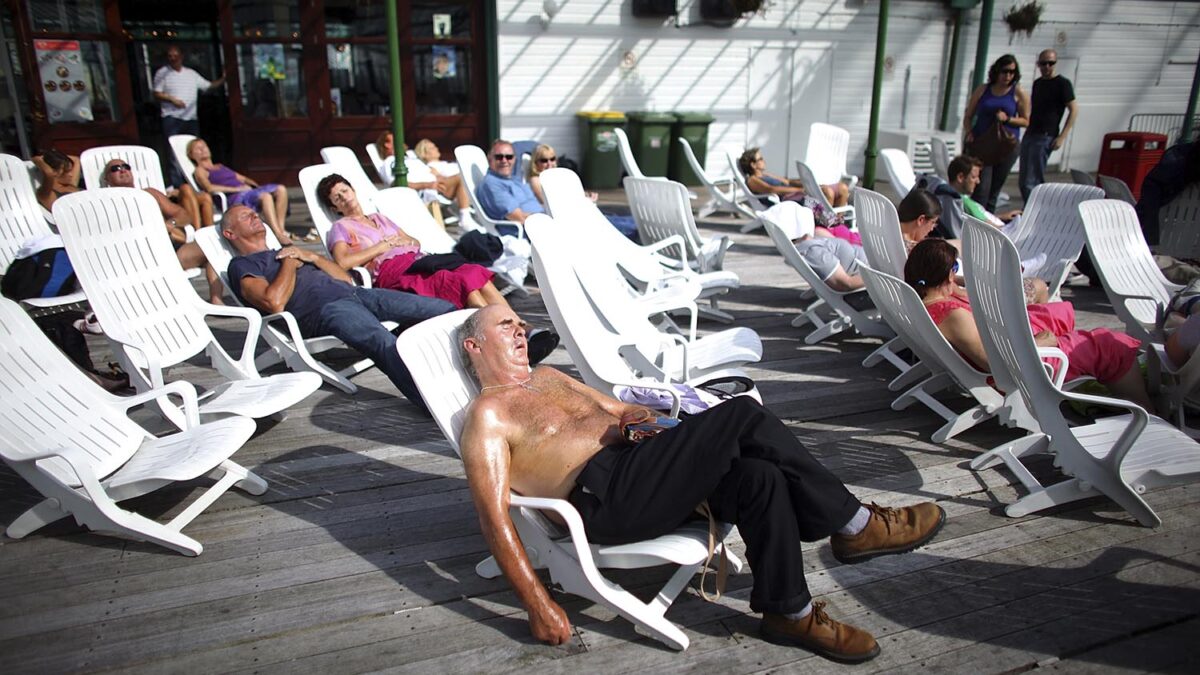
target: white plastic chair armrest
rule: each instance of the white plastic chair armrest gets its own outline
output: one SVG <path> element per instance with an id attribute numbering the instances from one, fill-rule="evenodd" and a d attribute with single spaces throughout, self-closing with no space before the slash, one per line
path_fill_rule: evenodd
<path id="1" fill-rule="evenodd" d="M 1069 367 L 1069 358 L 1062 350 L 1057 347 L 1038 347 L 1037 351 L 1040 357 L 1044 359 L 1052 359 L 1058 361 L 1059 365 L 1051 370 L 1050 374 L 1056 388 L 1062 390 L 1066 372 Z"/>
<path id="2" fill-rule="evenodd" d="M 352 277 L 355 281 L 357 285 L 363 288 L 372 288 L 372 284 L 371 275 L 365 267 L 360 266 L 356 266 L 349 271 Z"/>
<path id="3" fill-rule="evenodd" d="M 527 508 L 543 511 L 550 511 L 558 514 L 566 525 L 579 563 L 585 573 L 593 583 L 602 582 L 595 564 L 586 535 L 582 520 L 577 511 L 568 501 L 560 499 L 529 497 L 510 494 L 510 508 Z"/>
<path id="4" fill-rule="evenodd" d="M 1185 288 L 1185 285 L 1177 284 L 1168 280 L 1165 280 L 1164 287 L 1169 293 L 1175 293 Z"/>
<path id="5" fill-rule="evenodd" d="M 1130 423 L 1122 433 L 1102 461 L 1108 464 L 1112 470 L 1118 471 L 1125 456 L 1132 447 L 1134 441 L 1142 432 L 1148 423 L 1150 417 L 1146 410 L 1135 403 L 1118 399 L 1064 391 L 1061 395 L 1068 401 L 1077 402 L 1127 410 L 1132 416 Z"/>
<path id="6" fill-rule="evenodd" d="M 185 239 L 185 243 L 190 243 L 195 241 L 195 227 L 189 224 L 184 226 Z"/>
<path id="7" fill-rule="evenodd" d="M 304 339 L 297 322 L 293 315 L 287 311 L 262 316 L 264 323 L 269 323 L 275 321 L 282 321 L 285 325 L 293 341 L 300 344 Z"/>
<path id="8" fill-rule="evenodd" d="M 681 396 L 670 383 L 662 383 L 646 380 L 640 380 L 635 382 L 612 382 L 613 388 L 624 386 L 625 387 L 638 387 L 663 391 L 667 393 L 672 399 L 672 404 L 670 413 L 670 417 L 677 418 L 681 407 Z"/>
<path id="9" fill-rule="evenodd" d="M 195 387 L 191 383 L 181 380 L 177 380 L 128 397 L 123 396 L 109 395 L 112 402 L 120 409 L 126 411 L 133 407 L 172 395 L 177 395 L 182 399 L 185 418 L 185 425 L 179 428 L 183 430 L 193 428 L 199 425 L 198 399 Z"/>
<path id="10" fill-rule="evenodd" d="M 854 175 L 844 174 L 840 180 L 847 183 L 852 189 L 857 185 L 859 181 L 859 177 Z"/>
<path id="11" fill-rule="evenodd" d="M 227 305 L 216 305 L 197 299 L 202 310 L 206 315 L 221 316 L 246 320 L 248 324 L 243 346 L 237 361 L 238 367 L 249 375 L 257 376 L 258 372 L 254 364 L 255 347 L 260 336 L 263 324 L 263 318 L 259 311 L 246 307 Z"/>
<path id="12" fill-rule="evenodd" d="M 123 348 L 131 352 L 136 352 L 145 362 L 145 367 L 150 379 L 150 384 L 153 389 L 159 389 L 165 386 L 163 378 L 163 370 L 155 357 L 147 353 L 137 345 L 126 341 L 126 337 L 110 327 L 106 332 L 105 337 L 109 340 L 118 344 Z"/>

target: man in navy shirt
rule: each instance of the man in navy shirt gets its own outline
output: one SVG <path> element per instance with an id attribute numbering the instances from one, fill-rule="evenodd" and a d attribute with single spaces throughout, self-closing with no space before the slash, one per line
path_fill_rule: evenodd
<path id="1" fill-rule="evenodd" d="M 385 289 L 354 287 L 348 273 L 329 258 L 295 246 L 273 251 L 267 247 L 264 223 L 254 210 L 244 206 L 234 206 L 227 211 L 220 225 L 223 235 L 240 255 L 232 260 L 228 269 L 228 280 L 232 291 L 243 303 L 270 314 L 286 310 L 293 314 L 305 338 L 332 335 L 372 359 L 406 397 L 423 411 L 427 409 L 396 347 L 396 337 L 380 323 L 385 320 L 396 321 L 402 329 L 456 309 L 445 300 Z"/>
<path id="2" fill-rule="evenodd" d="M 545 211 L 529 186 L 514 174 L 515 152 L 512 144 L 506 140 L 498 139 L 493 142 L 489 151 L 489 170 L 477 188 L 476 195 L 486 215 L 495 220 L 508 220 L 523 224 L 527 216 Z M 502 234 L 516 235 L 515 227 L 503 225 L 499 228 Z"/>
<path id="3" fill-rule="evenodd" d="M 1031 98 L 1031 115 L 1028 128 L 1022 140 L 1020 154 L 1019 186 L 1023 199 L 1027 202 L 1034 187 L 1044 182 L 1045 167 L 1050 154 L 1061 147 L 1076 121 L 1077 107 L 1072 84 L 1068 79 L 1056 73 L 1057 55 L 1054 49 L 1046 49 L 1039 54 L 1037 62 L 1041 75 L 1033 84 Z M 1066 121 L 1060 130 L 1060 124 L 1064 110 L 1068 112 Z"/>

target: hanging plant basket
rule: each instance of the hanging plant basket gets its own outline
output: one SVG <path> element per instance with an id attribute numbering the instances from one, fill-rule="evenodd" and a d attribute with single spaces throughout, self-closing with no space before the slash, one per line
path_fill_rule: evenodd
<path id="1" fill-rule="evenodd" d="M 1031 0 L 1024 4 L 1011 6 L 1003 17 L 1011 33 L 1025 33 L 1028 38 L 1039 24 L 1041 15 L 1044 10 L 1044 6 L 1035 0 Z"/>
<path id="2" fill-rule="evenodd" d="M 701 0 L 700 5 L 701 17 L 707 20 L 713 20 L 725 22 L 731 22 L 739 18 L 755 14 L 764 14 L 774 0 Z"/>

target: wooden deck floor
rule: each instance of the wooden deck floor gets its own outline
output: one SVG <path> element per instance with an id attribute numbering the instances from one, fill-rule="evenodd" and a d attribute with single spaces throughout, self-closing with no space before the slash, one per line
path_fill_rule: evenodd
<path id="1" fill-rule="evenodd" d="M 774 646 L 757 638 L 757 617 L 748 611 L 750 576 L 731 577 L 727 596 L 711 605 L 690 588 L 668 613 L 693 641 L 679 654 L 635 633 L 630 624 L 601 607 L 558 593 L 577 633 L 569 646 L 554 648 L 532 642 L 521 608 L 503 580 L 482 580 L 472 568 L 486 554 L 460 464 L 435 427 L 400 399 L 383 376 L 373 370 L 360 376 L 357 397 L 322 388 L 278 424 L 268 424 L 234 457 L 270 482 L 264 497 L 229 492 L 186 530 L 206 547 L 201 557 L 187 558 L 150 545 L 83 532 L 68 521 L 19 541 L 0 539 L 0 672 L 132 671 L 149 672 L 430 672 L 827 671 L 840 667 L 800 650 Z M 866 370 L 859 363 L 878 341 L 850 338 L 804 347 L 790 321 L 797 311 L 799 282 L 762 234 L 739 235 L 731 222 L 713 218 L 704 229 L 735 237 L 726 266 L 742 274 L 743 287 L 721 303 L 743 324 L 761 332 L 765 358 L 752 371 L 768 406 L 861 498 L 891 505 L 935 498 L 950 515 L 943 533 L 920 551 L 851 567 L 836 563 L 825 542 L 806 546 L 805 568 L 813 594 L 829 603 L 831 615 L 871 630 L 884 646 L 881 657 L 853 671 L 999 672 L 1041 668 L 1057 672 L 1198 671 L 1200 629 L 1200 495 L 1196 485 L 1157 491 L 1148 498 L 1164 522 L 1158 529 L 1143 528 L 1108 500 L 1095 499 L 1035 516 L 1011 520 L 1001 510 L 1021 493 L 1003 469 L 971 473 L 965 464 L 984 449 L 1016 435 L 991 421 L 942 446 L 928 441 L 939 420 L 921 408 L 891 411 L 887 366 Z M 8 523 L 38 497 L 5 467 L 0 470 L 0 523 Z M 1115 325 L 1099 291 L 1072 287 L 1082 323 Z M 163 490 L 129 504 L 148 514 L 169 517 L 193 485 Z M 665 578 L 662 569 L 614 574 L 626 587 L 647 588 Z M 514 303 L 535 324 L 547 319 L 537 295 Z M 176 374 L 202 384 L 212 379 L 196 366 L 184 366 Z M 567 367 L 561 348 L 548 362 Z M 1047 476 L 1055 471 L 1047 459 L 1036 466 Z"/>

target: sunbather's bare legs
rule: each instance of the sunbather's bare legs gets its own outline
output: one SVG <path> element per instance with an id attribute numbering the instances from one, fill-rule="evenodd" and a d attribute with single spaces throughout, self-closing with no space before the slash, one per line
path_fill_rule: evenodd
<path id="1" fill-rule="evenodd" d="M 467 306 L 471 308 L 478 308 L 490 305 L 502 305 L 507 308 L 509 307 L 506 299 L 490 281 L 482 287 L 468 294 L 467 299 Z"/>
<path id="2" fill-rule="evenodd" d="M 1135 360 L 1133 365 L 1118 379 L 1105 383 L 1106 387 L 1117 397 L 1136 403 L 1151 414 L 1156 414 L 1156 409 L 1154 403 L 1148 395 L 1141 370 Z"/>
<path id="3" fill-rule="evenodd" d="M 839 183 L 828 185 L 822 185 L 821 189 L 829 203 L 835 207 L 840 207 L 848 204 L 849 196 L 849 191 L 848 186 L 844 183 Z"/>
<path id="4" fill-rule="evenodd" d="M 452 175 L 450 176 L 439 176 L 437 181 L 439 193 L 448 198 L 454 198 L 459 208 L 464 209 L 469 208 L 470 204 L 469 197 L 466 191 L 465 185 L 462 181 L 460 175 Z"/>
<path id="5" fill-rule="evenodd" d="M 293 242 L 283 226 L 283 218 L 286 214 L 287 199 L 285 190 L 282 186 L 272 194 L 264 194 L 260 196 L 260 208 L 262 220 L 268 225 L 281 244 L 287 246 Z M 277 194 L 283 191 L 283 211 L 278 210 L 279 199 Z"/>

